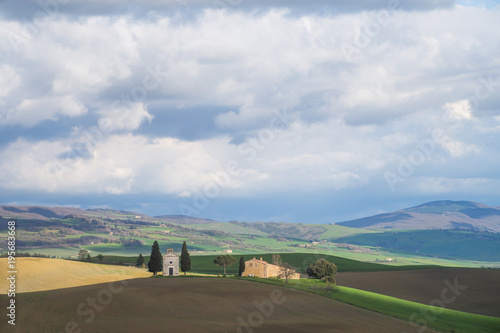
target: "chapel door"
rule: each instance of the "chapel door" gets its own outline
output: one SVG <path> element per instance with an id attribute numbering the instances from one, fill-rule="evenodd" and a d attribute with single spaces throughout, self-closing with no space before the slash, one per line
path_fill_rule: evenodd
<path id="1" fill-rule="evenodd" d="M 172 276 L 174 275 L 173 271 L 173 267 L 169 267 L 169 275 Z"/>

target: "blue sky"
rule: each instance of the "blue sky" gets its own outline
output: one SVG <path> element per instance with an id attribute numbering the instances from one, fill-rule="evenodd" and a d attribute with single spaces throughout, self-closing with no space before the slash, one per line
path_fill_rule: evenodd
<path id="1" fill-rule="evenodd" d="M 70 205 L 84 208 L 103 207 L 132 210 L 151 215 L 184 214 L 222 220 L 312 222 L 336 222 L 443 199 L 472 200 L 498 207 L 500 144 L 500 8 L 495 1 L 278 1 L 221 0 L 217 1 L 113 1 L 54 0 L 48 1 L 0 1 L 0 204 Z"/>

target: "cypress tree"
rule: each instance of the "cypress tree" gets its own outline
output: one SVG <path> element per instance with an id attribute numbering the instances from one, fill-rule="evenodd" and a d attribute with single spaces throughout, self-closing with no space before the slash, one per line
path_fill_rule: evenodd
<path id="1" fill-rule="evenodd" d="M 161 272 L 163 268 L 162 265 L 162 255 L 161 255 L 159 246 L 157 241 L 154 241 L 152 248 L 150 259 L 148 263 L 148 271 L 153 273 L 153 275 L 157 275 L 157 272 Z"/>
<path id="2" fill-rule="evenodd" d="M 241 277 L 243 273 L 245 270 L 245 261 L 243 256 L 240 257 L 239 266 L 239 276 Z"/>
<path id="3" fill-rule="evenodd" d="M 181 271 L 185 273 L 183 274 L 186 275 L 186 272 L 191 270 L 191 261 L 189 252 L 188 252 L 186 243 L 184 240 L 182 248 L 180 262 L 181 260 Z"/>
<path id="4" fill-rule="evenodd" d="M 144 263 L 144 256 L 143 258 L 142 254 L 141 252 L 137 259 L 136 263 L 136 267 L 142 267 Z"/>

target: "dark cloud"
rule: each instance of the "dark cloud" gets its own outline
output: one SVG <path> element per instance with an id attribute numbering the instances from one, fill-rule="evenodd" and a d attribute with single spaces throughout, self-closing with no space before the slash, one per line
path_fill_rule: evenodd
<path id="1" fill-rule="evenodd" d="M 105 16 L 126 15 L 140 17 L 146 17 L 157 14 L 163 15 L 167 14 L 182 13 L 186 16 L 192 15 L 194 11 L 207 8 L 246 11 L 251 10 L 255 11 L 266 10 L 273 7 L 289 9 L 291 14 L 299 15 L 312 12 L 317 13 L 319 9 L 324 13 L 336 14 L 396 8 L 402 10 L 429 10 L 450 7 L 455 4 L 455 0 L 363 0 L 355 1 L 335 0 L 331 1 L 323 0 L 304 1 L 300 0 L 256 0 L 252 1 L 248 0 L 168 0 L 164 1 L 154 0 L 149 1 L 133 0 L 118 1 L 114 0 L 43 0 L 39 1 L 33 0 L 20 1 L 14 0 L 4 0 L 0 2 L 2 16 L 12 19 L 32 21 L 37 16 L 60 14 L 76 16 Z"/>

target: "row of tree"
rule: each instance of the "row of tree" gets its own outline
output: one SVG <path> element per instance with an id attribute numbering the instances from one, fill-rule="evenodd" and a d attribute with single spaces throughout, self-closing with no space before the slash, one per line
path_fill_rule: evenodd
<path id="1" fill-rule="evenodd" d="M 86 249 L 81 249 L 80 251 L 79 249 L 78 257 L 80 261 L 86 261 L 91 262 L 92 260 L 92 258 L 89 252 L 90 251 L 84 250 Z M 102 261 L 104 257 L 103 258 L 102 254 L 98 254 L 96 257 L 100 260 L 98 261 Z"/>
<path id="2" fill-rule="evenodd" d="M 335 276 L 337 272 L 337 268 L 336 265 L 324 259 L 318 259 L 317 261 L 309 266 L 306 271 L 309 277 L 321 279 L 328 283 L 335 283 Z M 148 271 L 153 273 L 155 275 L 163 270 L 162 256 L 159 247 L 158 242 L 154 241 L 150 258 L 148 265 Z M 280 267 L 280 274 L 285 277 L 287 283 L 288 281 L 288 277 L 296 272 L 294 267 L 288 263 L 283 263 L 280 254 L 273 254 L 272 259 L 273 264 Z M 180 259 L 180 268 L 184 275 L 191 270 L 191 260 L 189 252 L 188 252 L 185 240 L 183 243 Z M 227 267 L 233 266 L 237 260 L 229 254 L 217 256 L 213 262 L 218 266 L 223 267 L 224 276 L 226 276 Z M 241 256 L 239 262 L 239 270 L 238 274 L 241 278 L 245 269 L 245 260 L 243 256 Z M 137 260 L 136 264 L 139 268 L 143 265 L 144 261 L 142 254 L 140 254 Z"/>

